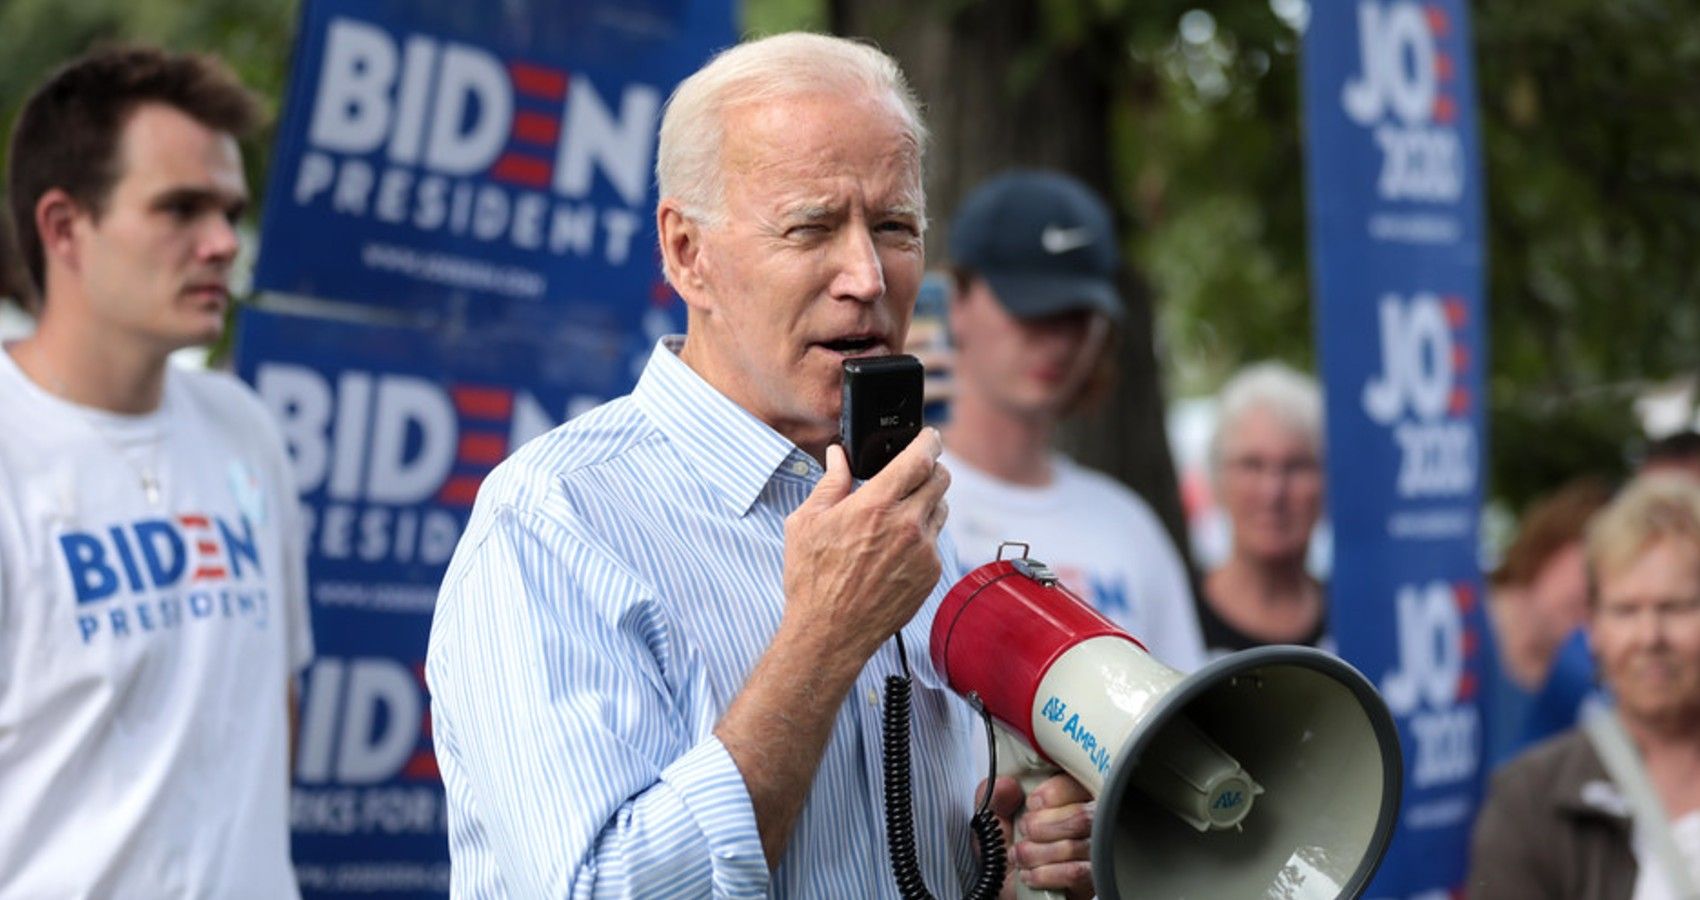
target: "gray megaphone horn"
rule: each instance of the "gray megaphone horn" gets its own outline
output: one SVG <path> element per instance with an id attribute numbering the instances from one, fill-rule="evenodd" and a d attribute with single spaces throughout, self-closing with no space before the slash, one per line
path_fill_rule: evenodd
<path id="1" fill-rule="evenodd" d="M 1360 673 L 1331 654 L 1299 646 L 1270 646 L 1228 655 L 1187 676 L 1154 659 L 1139 642 L 1067 591 L 1044 565 L 1024 556 L 983 565 L 959 581 L 946 596 L 931 632 L 930 656 L 955 692 L 978 695 L 998 726 L 998 771 L 1017 776 L 1028 790 L 1061 768 L 1082 783 L 1098 801 L 1090 842 L 1094 887 L 1100 900 L 1180 898 L 1314 900 L 1359 897 L 1380 864 L 1393 832 L 1401 791 L 1402 761 L 1395 724 L 1382 698 Z M 1023 897 L 1060 896 L 1019 886 Z"/>

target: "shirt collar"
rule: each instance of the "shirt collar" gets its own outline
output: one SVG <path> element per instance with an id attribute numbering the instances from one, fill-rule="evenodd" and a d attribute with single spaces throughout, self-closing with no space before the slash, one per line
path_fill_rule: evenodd
<path id="1" fill-rule="evenodd" d="M 676 355 L 686 339 L 681 334 L 663 337 L 654 348 L 633 392 L 634 400 L 702 480 L 720 494 L 734 513 L 740 517 L 748 513 L 777 470 L 793 456 L 805 456 L 796 445 L 717 390 Z"/>
<path id="2" fill-rule="evenodd" d="M 1562 814 L 1627 822 L 1633 817 L 1628 801 L 1606 771 L 1597 751 L 1579 727 L 1575 732 L 1581 745 L 1570 754 L 1548 786 L 1553 807 Z"/>

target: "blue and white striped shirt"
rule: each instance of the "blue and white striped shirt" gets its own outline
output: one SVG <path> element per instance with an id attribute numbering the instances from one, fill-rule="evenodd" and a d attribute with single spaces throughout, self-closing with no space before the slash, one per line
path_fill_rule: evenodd
<path id="1" fill-rule="evenodd" d="M 678 358 L 673 337 L 658 346 L 633 393 L 588 412 L 525 446 L 488 477 L 445 578 L 432 629 L 427 666 L 436 749 L 448 794 L 453 893 L 461 897 L 895 897 L 881 804 L 880 698 L 885 677 L 899 668 L 888 642 L 865 667 L 840 710 L 813 785 L 776 872 L 768 873 L 744 779 L 712 731 L 776 631 L 782 612 L 783 525 L 824 473 L 812 457 L 712 388 Z M 944 686 L 926 654 L 931 621 L 954 573 L 948 572 L 903 634 L 915 683 L 913 740 L 916 825 L 923 870 L 934 892 L 957 895 L 972 879 L 970 815 L 985 756 L 974 714 Z"/>

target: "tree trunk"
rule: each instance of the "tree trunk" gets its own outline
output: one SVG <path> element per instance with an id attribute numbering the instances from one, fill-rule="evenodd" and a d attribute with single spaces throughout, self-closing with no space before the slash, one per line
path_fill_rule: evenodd
<path id="1" fill-rule="evenodd" d="M 964 194 L 981 180 L 1011 166 L 1052 167 L 1079 178 L 1110 199 L 1124 234 L 1128 224 L 1129 194 L 1115 177 L 1112 124 L 1117 105 L 1135 95 L 1125 42 L 1110 28 L 1067 48 L 1045 47 L 1038 3 L 1009 0 L 968 3 L 919 0 L 832 0 L 831 21 L 835 33 L 871 39 L 899 61 L 924 106 L 932 137 L 926 172 L 931 260 L 944 263 L 948 218 Z M 1095 412 L 1064 423 L 1061 447 L 1083 463 L 1119 478 L 1147 500 L 1168 528 L 1184 558 L 1191 558 L 1164 421 L 1164 399 L 1154 352 L 1154 332 L 1150 293 L 1130 266 L 1124 266 L 1120 282 L 1128 307 L 1117 350 L 1117 388 Z"/>

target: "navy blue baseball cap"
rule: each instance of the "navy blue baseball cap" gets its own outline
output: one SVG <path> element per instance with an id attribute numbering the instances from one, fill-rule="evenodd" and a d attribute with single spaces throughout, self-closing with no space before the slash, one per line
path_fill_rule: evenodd
<path id="1" fill-rule="evenodd" d="M 1125 308 L 1114 282 L 1119 260 L 1110 210 L 1098 196 L 1079 181 L 1056 172 L 1014 169 L 981 183 L 964 199 L 950 225 L 949 248 L 952 263 L 985 279 L 1006 309 L 1014 316 L 1024 319 L 1083 309 L 1097 310 L 1119 321 Z"/>

